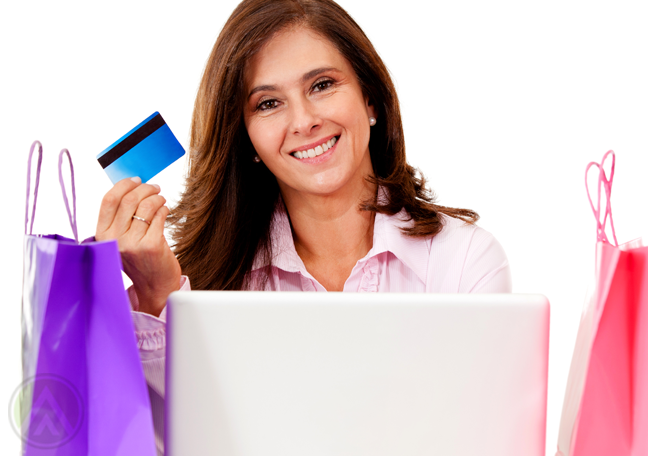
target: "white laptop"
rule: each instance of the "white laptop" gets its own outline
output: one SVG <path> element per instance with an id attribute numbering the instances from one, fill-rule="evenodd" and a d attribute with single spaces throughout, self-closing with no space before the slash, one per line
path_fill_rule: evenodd
<path id="1" fill-rule="evenodd" d="M 482 294 L 211 292 L 174 292 L 170 298 L 167 327 L 166 454 L 170 456 L 197 455 L 238 456 L 430 456 L 544 456 L 545 444 L 549 321 L 549 301 L 542 295 Z"/>

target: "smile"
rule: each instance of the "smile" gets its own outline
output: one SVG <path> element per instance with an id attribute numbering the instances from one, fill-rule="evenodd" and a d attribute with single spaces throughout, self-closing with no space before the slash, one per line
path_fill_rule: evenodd
<path id="1" fill-rule="evenodd" d="M 293 152 L 294 153 L 290 154 L 299 159 L 309 158 L 313 158 L 322 154 L 334 146 L 337 141 L 337 137 L 334 137 L 329 140 L 315 147 L 306 150 Z"/>

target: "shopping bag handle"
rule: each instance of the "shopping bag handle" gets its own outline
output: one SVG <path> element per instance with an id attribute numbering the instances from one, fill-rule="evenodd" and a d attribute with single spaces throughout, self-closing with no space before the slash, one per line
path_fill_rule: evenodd
<path id="1" fill-rule="evenodd" d="M 28 159 L 27 179 L 26 198 L 25 223 L 25 234 L 32 234 L 35 215 L 36 204 L 40 179 L 40 175 L 42 160 L 42 144 L 37 140 L 32 143 Z M 35 182 L 34 194 L 31 218 L 31 223 L 29 224 L 29 204 L 31 177 L 31 171 L 32 157 L 36 146 L 38 146 L 38 158 Z M 27 233 L 28 223 L 29 227 L 29 233 Z"/>
<path id="2" fill-rule="evenodd" d="M 71 226 L 74 236 L 76 242 L 79 243 L 78 236 L 76 214 L 76 201 L 75 184 L 73 163 L 68 149 L 62 149 L 59 155 L 58 167 L 59 175 L 59 181 L 63 197 Z M 62 171 L 63 159 L 64 155 L 67 156 L 70 168 L 71 178 L 71 187 L 73 211 L 71 213 L 70 209 L 65 187 Z"/>
<path id="3" fill-rule="evenodd" d="M 32 235 L 35 216 L 36 205 L 40 180 L 40 176 L 42 161 L 42 144 L 38 141 L 34 141 L 31 147 L 28 159 L 27 176 L 25 223 L 25 234 Z M 60 151 L 58 163 L 59 181 L 64 201 L 75 240 L 78 244 L 78 235 L 76 217 L 76 196 L 75 189 L 74 170 L 70 153 L 66 148 Z M 70 166 L 71 178 L 72 204 L 72 212 L 70 209 L 64 182 L 62 170 L 63 160 L 64 155 L 66 155 Z M 29 202 L 31 182 L 31 169 L 33 153 L 37 145 L 38 147 L 38 158 L 31 215 L 31 220 L 29 216 Z"/>
<path id="4" fill-rule="evenodd" d="M 612 212 L 610 198 L 615 169 L 615 156 L 614 151 L 610 150 L 604 154 L 600 164 L 593 161 L 587 165 L 585 175 L 585 183 L 589 202 L 597 222 L 597 241 L 605 242 L 611 244 L 605 232 L 608 216 L 615 247 L 618 246 L 616 235 L 613 222 Z M 597 190 L 597 206 L 595 207 L 591 197 L 587 179 L 588 173 L 592 166 L 599 168 L 599 174 Z M 601 186 L 604 190 L 606 199 L 606 209 L 601 222 Z M 605 160 L 611 156 L 611 169 L 609 179 L 607 176 L 604 169 Z"/>

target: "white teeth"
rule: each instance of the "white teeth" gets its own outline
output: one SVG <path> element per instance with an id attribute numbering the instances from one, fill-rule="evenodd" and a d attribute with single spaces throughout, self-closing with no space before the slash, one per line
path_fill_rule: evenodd
<path id="1" fill-rule="evenodd" d="M 309 149 L 305 151 L 298 151 L 293 153 L 294 157 L 299 159 L 306 158 L 312 158 L 320 155 L 333 147 L 337 140 L 335 136 L 328 141 L 318 146 L 313 149 Z"/>

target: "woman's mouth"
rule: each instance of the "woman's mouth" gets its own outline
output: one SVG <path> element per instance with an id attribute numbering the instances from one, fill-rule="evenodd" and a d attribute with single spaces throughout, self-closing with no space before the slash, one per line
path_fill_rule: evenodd
<path id="1" fill-rule="evenodd" d="M 293 152 L 291 155 L 298 159 L 313 158 L 322 154 L 334 146 L 340 136 L 337 136 L 317 146 L 317 147 L 306 150 Z"/>

